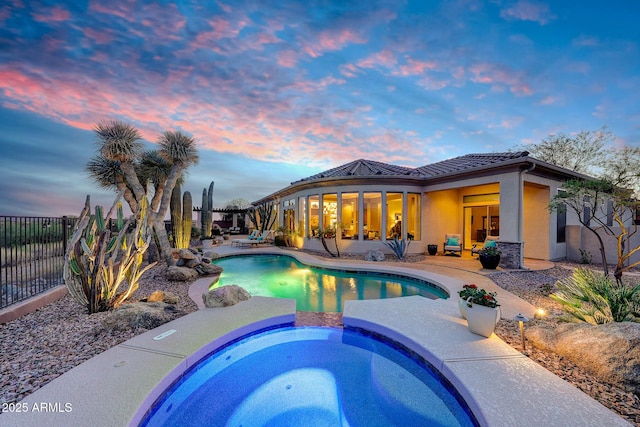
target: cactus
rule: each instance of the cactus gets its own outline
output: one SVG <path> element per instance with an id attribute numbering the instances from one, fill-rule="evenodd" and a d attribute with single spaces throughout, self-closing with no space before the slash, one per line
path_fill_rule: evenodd
<path id="1" fill-rule="evenodd" d="M 189 247 L 191 238 L 192 222 L 193 222 L 192 217 L 193 207 L 192 198 L 190 192 L 186 191 L 183 195 L 182 208 L 182 234 L 183 242 L 181 247 L 185 248 Z"/>
<path id="2" fill-rule="evenodd" d="M 206 188 L 203 189 L 202 203 L 201 214 L 201 237 L 205 239 L 210 239 L 212 230 L 213 220 L 212 210 L 213 208 L 213 196 L 214 182 L 212 181 L 210 185 L 208 192 Z"/>
<path id="3" fill-rule="evenodd" d="M 173 246 L 178 249 L 188 248 L 190 244 L 192 221 L 192 210 L 193 210 L 191 194 L 187 191 L 182 196 L 180 184 L 176 184 L 171 195 L 170 207 L 171 221 L 173 233 Z"/>
<path id="4" fill-rule="evenodd" d="M 173 247 L 177 249 L 182 249 L 183 237 L 183 218 L 181 198 L 181 187 L 179 183 L 177 183 L 172 191 L 170 203 L 170 220 L 171 220 Z"/>
<path id="5" fill-rule="evenodd" d="M 142 200 L 135 218 L 135 227 L 133 231 L 129 232 L 134 219 L 129 219 L 125 224 L 122 213 L 121 192 L 105 218 L 101 206 L 96 206 L 95 214 L 91 215 L 90 198 L 87 196 L 84 208 L 78 220 L 66 254 L 63 274 L 65 282 L 71 296 L 79 303 L 87 307 L 89 314 L 114 308 L 125 302 L 137 288 L 140 277 L 156 263 L 151 263 L 142 269 L 143 255 L 149 245 L 152 233 L 148 224 L 148 202 L 146 197 Z M 105 225 L 117 208 L 117 234 L 113 235 Z M 127 287 L 119 293 L 120 288 L 123 284 Z"/>

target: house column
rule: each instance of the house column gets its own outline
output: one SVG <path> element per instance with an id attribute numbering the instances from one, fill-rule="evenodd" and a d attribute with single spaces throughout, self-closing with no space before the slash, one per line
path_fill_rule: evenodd
<path id="1" fill-rule="evenodd" d="M 522 268 L 523 264 L 523 249 L 522 228 L 523 206 L 523 186 L 520 172 L 515 172 L 503 176 L 500 180 L 500 239 L 498 245 L 502 253 L 501 256 L 500 266 L 505 268 L 516 269 Z"/>

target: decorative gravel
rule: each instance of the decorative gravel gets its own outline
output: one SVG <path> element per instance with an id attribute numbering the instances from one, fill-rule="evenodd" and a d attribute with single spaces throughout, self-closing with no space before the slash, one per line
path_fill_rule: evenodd
<path id="1" fill-rule="evenodd" d="M 109 331 L 101 323 L 107 313 L 86 314 L 86 310 L 67 296 L 19 319 L 0 326 L 0 340 L 3 349 L 0 355 L 0 404 L 17 402 L 58 376 L 105 350 L 146 331 L 145 330 Z M 534 361 L 582 390 L 635 425 L 640 427 L 640 401 L 639 397 L 615 385 L 599 382 L 586 372 L 560 356 L 527 346 L 528 356 Z M 496 272 L 490 276 L 498 285 L 539 307 L 544 308 L 548 314 L 544 320 L 533 320 L 533 322 L 556 321 L 561 309 L 548 296 L 555 281 L 572 273 L 566 266 L 558 266 L 546 271 L 514 272 Z M 164 278 L 165 266 L 156 266 L 144 275 L 132 300 L 144 299 L 155 290 L 171 291 L 180 297 L 175 317 L 196 311 L 197 307 L 188 297 L 188 283 L 169 282 Z M 342 315 L 337 313 L 309 313 L 299 312 L 296 324 L 302 326 L 307 325 L 342 326 Z M 503 340 L 518 350 L 522 351 L 517 321 L 500 320 L 495 331 Z M 420 261 L 425 257 L 417 257 L 409 261 Z"/>

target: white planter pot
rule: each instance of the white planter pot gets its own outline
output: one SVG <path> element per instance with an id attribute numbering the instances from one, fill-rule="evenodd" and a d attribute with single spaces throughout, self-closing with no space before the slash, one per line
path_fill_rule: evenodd
<path id="1" fill-rule="evenodd" d="M 500 315 L 498 308 L 492 308 L 475 304 L 470 307 L 466 306 L 466 316 L 469 329 L 472 333 L 486 337 L 490 337 L 494 330 Z"/>
<path id="2" fill-rule="evenodd" d="M 466 313 L 467 303 L 465 299 L 459 298 L 458 303 L 458 308 L 462 318 L 466 319 L 467 318 Z"/>

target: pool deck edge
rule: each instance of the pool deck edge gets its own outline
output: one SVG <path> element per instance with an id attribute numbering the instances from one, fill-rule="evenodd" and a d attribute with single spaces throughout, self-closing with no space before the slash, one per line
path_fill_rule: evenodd
<path id="1" fill-rule="evenodd" d="M 470 333 L 465 320 L 449 305 L 441 304 L 419 297 L 400 298 L 381 300 L 347 301 L 343 315 L 343 326 L 362 329 L 382 335 L 401 344 L 421 356 L 437 369 L 458 391 L 473 413 L 481 426 L 566 426 L 570 425 L 591 426 L 631 426 L 628 422 L 572 385 L 553 374 L 507 344 L 494 334 L 489 339 Z"/>
<path id="2" fill-rule="evenodd" d="M 213 350 L 243 336 L 265 329 L 286 325 L 292 326 L 295 321 L 295 300 L 254 297 L 230 307 L 199 310 L 130 339 L 123 343 L 97 355 L 53 380 L 18 403 L 25 411 L 0 414 L 0 424 L 5 425 L 30 427 L 38 425 L 50 427 L 95 425 L 120 427 L 128 425 L 138 425 L 145 415 L 147 410 L 166 388 L 183 375 L 188 369 Z"/>

